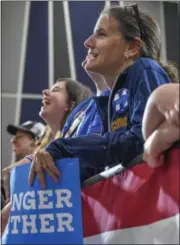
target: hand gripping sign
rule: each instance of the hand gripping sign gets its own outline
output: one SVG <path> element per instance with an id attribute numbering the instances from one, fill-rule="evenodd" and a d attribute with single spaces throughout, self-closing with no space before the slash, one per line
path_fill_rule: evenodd
<path id="1" fill-rule="evenodd" d="M 78 159 L 64 159 L 56 161 L 56 164 L 61 172 L 59 183 L 55 184 L 48 175 L 45 176 L 47 185 L 46 189 L 43 190 L 40 186 L 39 181 L 36 179 L 32 188 L 28 184 L 28 177 L 30 164 L 26 164 L 15 168 L 12 172 L 11 177 L 11 212 L 8 223 L 2 238 L 2 244 L 83 244 L 82 223 L 80 189 L 79 164 Z"/>

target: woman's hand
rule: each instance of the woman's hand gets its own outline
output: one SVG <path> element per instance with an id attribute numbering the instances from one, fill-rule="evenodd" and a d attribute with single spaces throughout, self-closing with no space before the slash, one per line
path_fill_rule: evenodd
<path id="1" fill-rule="evenodd" d="M 180 123 L 179 102 L 179 84 L 164 84 L 154 90 L 150 96 L 147 102 L 144 112 L 142 123 L 142 131 L 144 139 L 146 140 L 165 120 L 170 124 L 180 127 Z"/>
<path id="2" fill-rule="evenodd" d="M 144 159 L 148 164 L 151 167 L 157 167 L 163 164 L 164 162 L 164 151 L 170 148 L 172 144 L 178 140 L 179 140 L 180 134 L 180 128 L 174 125 L 170 124 L 166 121 L 164 123 L 149 136 L 144 145 Z"/>
<path id="3" fill-rule="evenodd" d="M 2 173 L 3 175 L 3 184 L 5 192 L 6 203 L 10 202 L 9 201 L 10 193 L 10 173 L 12 169 L 16 167 L 24 164 L 29 163 L 29 159 L 24 158 L 19 161 L 3 169 Z"/>
<path id="4" fill-rule="evenodd" d="M 157 107 L 159 110 L 164 116 L 168 122 L 168 123 L 173 124 L 177 126 L 180 126 L 180 122 L 179 103 L 179 84 L 166 84 L 161 86 L 153 92 L 153 96 L 152 96 L 155 102 Z"/>
<path id="5" fill-rule="evenodd" d="M 177 100 L 174 105 L 173 105 L 171 109 L 167 110 L 164 110 L 164 113 L 165 117 L 169 124 L 173 124 L 179 127 L 180 125 L 180 120 L 179 105 L 179 100 Z"/>
<path id="6" fill-rule="evenodd" d="M 1 214 L 1 238 L 2 236 L 8 222 L 9 217 L 10 213 L 11 206 L 10 202 L 2 209 Z"/>
<path id="7" fill-rule="evenodd" d="M 38 176 L 40 183 L 43 188 L 47 187 L 46 186 L 44 174 L 45 171 L 57 184 L 59 179 L 60 173 L 58 169 L 55 165 L 54 161 L 52 157 L 46 150 L 42 149 L 41 148 L 34 156 L 29 175 L 29 184 L 32 185 L 34 181 L 36 175 Z"/>
<path id="8" fill-rule="evenodd" d="M 160 138 L 158 130 L 155 130 L 146 141 L 144 145 L 144 149 L 143 158 L 147 163 L 149 166 L 154 168 L 157 167 L 161 166 L 164 162 L 164 158 L 163 151 L 161 148 L 161 145 L 159 145 L 159 140 Z"/>

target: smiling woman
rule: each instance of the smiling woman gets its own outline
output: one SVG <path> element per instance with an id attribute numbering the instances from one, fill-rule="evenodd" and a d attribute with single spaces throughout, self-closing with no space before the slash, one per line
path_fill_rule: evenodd
<path id="1" fill-rule="evenodd" d="M 91 71 L 100 73 L 104 76 L 106 75 L 111 77 L 117 74 L 122 70 L 123 70 L 123 66 L 126 60 L 126 56 L 124 54 L 126 47 L 125 45 L 126 43 L 122 35 L 118 29 L 118 23 L 114 18 L 110 16 L 101 16 L 98 20 L 95 27 L 92 35 L 86 40 L 84 44 L 87 49 L 88 47 L 88 53 L 87 60 L 86 69 Z M 136 53 L 138 50 L 136 47 Z"/>
<path id="2" fill-rule="evenodd" d="M 46 89 L 42 91 L 43 97 L 43 102 L 42 100 L 43 105 L 41 108 L 39 115 L 45 120 L 47 124 L 49 124 L 54 134 L 55 135 L 59 129 L 62 129 L 64 123 L 67 116 L 77 104 L 78 104 L 83 100 L 91 96 L 92 94 L 89 88 L 69 78 L 61 78 L 63 79 L 58 79 L 57 81 L 51 89 Z"/>
<path id="3" fill-rule="evenodd" d="M 57 139 L 49 144 L 47 148 L 43 150 L 35 157 L 31 167 L 29 182 L 32 184 L 36 174 L 40 177 L 40 181 L 44 187 L 44 170 L 53 178 L 57 181 L 55 159 L 70 157 L 80 158 L 80 170 L 90 168 L 98 172 L 100 168 L 110 167 L 120 163 L 126 166 L 138 155 L 142 153 L 144 140 L 142 136 L 142 119 L 145 106 L 149 96 L 155 88 L 163 84 L 179 80 L 178 76 L 177 69 L 169 64 L 163 65 L 160 60 L 161 40 L 161 33 L 158 25 L 149 14 L 138 8 L 138 4 L 133 4 L 125 7 L 115 6 L 103 10 L 98 19 L 92 35 L 85 41 L 85 47 L 89 50 L 84 67 L 86 71 L 96 73 L 102 76 L 111 90 L 111 96 L 103 99 L 99 105 L 98 111 L 101 111 L 101 117 L 104 130 L 103 135 L 91 135 L 66 139 L 65 138 Z M 87 177 L 85 171 L 81 171 L 81 181 L 83 182 Z M 108 118 L 106 113 L 108 110 Z"/>
<path id="4" fill-rule="evenodd" d="M 82 101 L 92 96 L 92 93 L 89 88 L 78 82 L 69 78 L 62 78 L 58 79 L 51 89 L 46 89 L 42 91 L 43 97 L 42 103 L 43 105 L 40 110 L 39 115 L 48 125 L 44 136 L 41 140 L 41 143 L 37 150 L 38 150 L 44 147 L 54 138 L 59 138 L 61 135 L 61 131 L 68 116 L 75 107 Z"/>

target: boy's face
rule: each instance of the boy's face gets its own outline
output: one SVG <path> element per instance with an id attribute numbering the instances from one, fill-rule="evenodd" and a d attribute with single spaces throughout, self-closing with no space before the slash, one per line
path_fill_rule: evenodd
<path id="1" fill-rule="evenodd" d="M 19 130 L 20 131 L 17 131 L 16 135 L 12 137 L 11 141 L 12 147 L 12 149 L 18 159 L 21 158 L 25 157 L 28 154 L 32 154 L 34 149 L 35 143 L 34 139 L 33 138 L 30 134 Z"/>

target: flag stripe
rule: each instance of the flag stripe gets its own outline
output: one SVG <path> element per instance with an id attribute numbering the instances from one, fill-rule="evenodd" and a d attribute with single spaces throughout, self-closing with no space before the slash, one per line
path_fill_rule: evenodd
<path id="1" fill-rule="evenodd" d="M 179 149 L 175 148 L 165 156 L 166 162 L 162 167 L 154 169 L 148 167 L 147 163 L 143 163 L 123 172 L 118 175 L 100 182 L 84 189 L 82 193 L 83 221 L 84 227 L 84 237 L 92 236 L 103 232 L 128 228 L 147 225 L 163 219 L 171 217 L 179 213 Z"/>
<path id="2" fill-rule="evenodd" d="M 118 230 L 105 232 L 101 234 L 85 238 L 84 240 L 84 244 L 179 244 L 179 214 L 178 214 L 174 216 L 157 222 L 155 222 L 149 225 Z"/>

